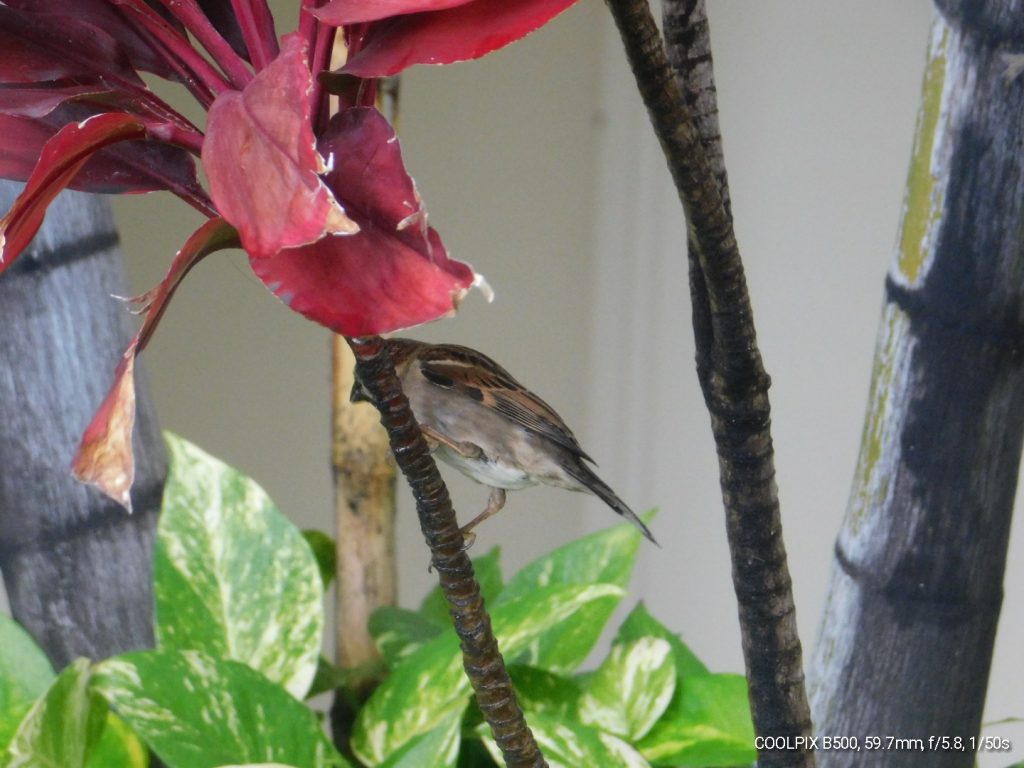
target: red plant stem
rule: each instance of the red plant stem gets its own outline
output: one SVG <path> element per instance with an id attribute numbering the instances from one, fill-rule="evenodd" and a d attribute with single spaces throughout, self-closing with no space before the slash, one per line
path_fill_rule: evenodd
<path id="1" fill-rule="evenodd" d="M 155 50 L 160 52 L 163 59 L 178 74 L 178 81 L 188 90 L 204 109 L 208 110 L 214 100 L 216 95 L 206 84 L 202 82 L 167 49 L 160 40 L 144 28 L 138 28 L 138 32 L 146 38 L 150 46 Z"/>
<path id="2" fill-rule="evenodd" d="M 160 0 L 164 7 L 178 19 L 184 26 L 205 48 L 229 78 L 234 88 L 240 90 L 251 81 L 253 74 L 246 63 L 227 42 L 212 24 L 195 0 Z"/>
<path id="3" fill-rule="evenodd" d="M 356 357 L 356 375 L 370 394 L 381 414 L 381 421 L 387 432 L 395 460 L 413 491 L 422 530 L 432 554 L 432 562 L 449 605 L 455 629 L 460 639 L 465 671 L 475 692 L 478 703 L 508 766 L 519 768 L 540 768 L 547 765 L 526 722 L 502 659 L 458 525 L 448 492 L 414 417 L 390 361 L 383 352 L 383 341 L 378 337 L 347 339 Z"/>
<path id="4" fill-rule="evenodd" d="M 142 0 L 115 0 L 127 13 L 131 13 L 142 26 L 147 31 L 162 45 L 168 55 L 164 57 L 171 63 L 176 59 L 187 68 L 188 72 L 215 96 L 232 89 L 231 84 L 191 46 L 190 42 Z"/>
<path id="5" fill-rule="evenodd" d="M 147 123 L 147 128 L 149 128 L 152 135 L 166 142 L 183 148 L 197 156 L 201 154 L 204 138 L 203 134 L 194 129 L 185 129 L 171 123 L 163 123 L 155 126 Z"/>
<path id="6" fill-rule="evenodd" d="M 327 99 L 322 99 L 323 87 L 318 74 L 329 67 L 330 59 L 337 29 L 328 25 L 318 24 L 315 43 L 313 49 L 310 70 L 312 74 L 312 87 L 310 102 L 313 106 L 314 131 L 318 134 L 324 129 L 329 118 L 329 104 Z"/>
<path id="7" fill-rule="evenodd" d="M 219 213 L 208 198 L 198 196 L 187 190 L 181 189 L 174 187 L 170 187 L 170 191 L 187 203 L 199 212 L 206 216 L 211 218 L 219 215 Z"/>
<path id="8" fill-rule="evenodd" d="M 252 62 L 257 71 L 262 70 L 278 55 L 279 49 L 273 19 L 265 0 L 232 0 L 232 7 L 235 13 Z"/>
<path id="9" fill-rule="evenodd" d="M 298 24 L 298 34 L 306 41 L 309 46 L 311 57 L 315 46 L 317 28 L 320 26 L 318 19 L 311 13 L 312 9 L 316 7 L 314 0 L 302 0 L 300 10 Z"/>

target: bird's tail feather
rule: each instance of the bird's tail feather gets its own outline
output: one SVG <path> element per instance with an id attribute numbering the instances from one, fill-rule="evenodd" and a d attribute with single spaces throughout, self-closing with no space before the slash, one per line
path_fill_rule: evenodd
<path id="1" fill-rule="evenodd" d="M 610 487 L 606 484 L 588 467 L 581 463 L 566 467 L 567 472 L 576 480 L 606 503 L 614 511 L 637 527 L 646 538 L 656 545 L 660 546 L 645 524 L 615 493 Z"/>

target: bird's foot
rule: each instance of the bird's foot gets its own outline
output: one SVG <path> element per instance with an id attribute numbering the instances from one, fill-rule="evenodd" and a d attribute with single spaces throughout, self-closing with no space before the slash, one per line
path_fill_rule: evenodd
<path id="1" fill-rule="evenodd" d="M 464 528 L 460 529 L 463 537 L 463 551 L 468 551 L 474 544 L 477 538 L 477 534 Z"/>
<path id="2" fill-rule="evenodd" d="M 427 425 L 421 425 L 421 430 L 432 453 L 440 445 L 444 445 L 461 456 L 471 460 L 478 460 L 485 457 L 484 451 L 476 444 L 466 441 L 457 441 Z"/>
<path id="3" fill-rule="evenodd" d="M 460 529 L 464 542 L 463 550 L 467 550 L 473 545 L 476 540 L 476 534 L 472 532 L 475 527 L 501 510 L 504 505 L 506 497 L 506 490 L 492 487 L 487 506 L 484 511 Z"/>

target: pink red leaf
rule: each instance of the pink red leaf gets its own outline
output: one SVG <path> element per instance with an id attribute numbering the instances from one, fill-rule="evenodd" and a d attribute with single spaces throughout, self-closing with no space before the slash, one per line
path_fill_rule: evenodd
<path id="1" fill-rule="evenodd" d="M 59 80 L 27 84 L 0 84 L 0 113 L 24 117 L 43 118 L 63 103 L 74 102 L 83 106 L 73 110 L 81 119 L 104 112 L 126 112 L 156 123 L 170 123 L 180 126 L 182 130 L 189 130 L 193 127 L 150 92 L 129 92 L 111 89 L 97 80 L 68 78 Z"/>
<path id="2" fill-rule="evenodd" d="M 52 201 L 71 181 L 93 153 L 107 145 L 120 141 L 145 138 L 147 128 L 135 117 L 120 112 L 94 116 L 80 123 L 68 124 L 46 143 L 25 188 L 14 203 L 11 209 L 0 221 L 0 269 L 11 263 L 34 237 L 44 218 L 46 209 Z"/>
<path id="3" fill-rule="evenodd" d="M 156 287 L 134 301 L 140 302 L 146 315 L 144 322 L 124 353 L 115 373 L 114 383 L 85 431 L 72 465 L 73 474 L 80 480 L 93 485 L 131 511 L 130 491 L 134 478 L 134 460 L 132 446 L 135 410 L 134 365 L 136 357 L 146 346 L 177 287 L 191 268 L 207 255 L 217 250 L 238 245 L 236 231 L 222 219 L 216 218 L 207 222 L 192 235 L 176 256 L 167 275 Z"/>
<path id="4" fill-rule="evenodd" d="M 95 97 L 108 92 L 105 87 L 97 83 L 80 83 L 64 80 L 25 86 L 0 85 L 0 113 L 28 117 L 44 117 L 65 101 L 91 96 Z"/>
<path id="5" fill-rule="evenodd" d="M 342 71 L 361 77 L 375 77 L 392 75 L 414 64 L 443 64 L 478 58 L 521 38 L 538 28 L 573 4 L 574 0 L 475 0 L 469 3 L 445 10 L 407 15 L 374 23 L 364 37 L 362 46 L 345 65 Z"/>
<path id="6" fill-rule="evenodd" d="M 114 383 L 84 434 L 72 465 L 73 475 L 80 480 L 95 486 L 131 512 L 130 490 L 134 480 L 134 458 L 131 444 L 136 404 L 134 381 L 135 341 L 133 341 L 122 357 L 115 373 Z"/>
<path id="7" fill-rule="evenodd" d="M 346 110 L 333 119 L 321 148 L 333 156 L 334 166 L 327 180 L 361 228 L 358 234 L 348 237 L 329 237 L 309 246 L 283 251 L 265 259 L 249 259 L 255 273 L 291 308 L 334 331 L 348 335 L 366 335 L 398 330 L 452 314 L 462 296 L 477 279 L 469 266 L 449 259 L 438 234 L 427 224 L 426 215 L 412 181 L 405 170 L 393 129 L 377 111 L 368 107 Z"/>
<path id="8" fill-rule="evenodd" d="M 472 2 L 472 0 L 330 0 L 326 4 L 313 11 L 314 15 L 325 23 L 336 26 L 373 21 L 406 14 L 442 10 Z"/>
<path id="9" fill-rule="evenodd" d="M 150 141 L 127 141 L 105 147 L 92 155 L 73 178 L 68 186 L 76 190 L 110 193 L 134 193 L 168 189 L 194 204 L 195 200 L 205 200 L 205 194 L 197 181 L 194 161 L 187 152 L 177 147 Z M 66 104 L 41 118 L 27 118 L 0 114 L 0 134 L 4 139 L 0 144 L 0 177 L 23 181 L 29 178 L 47 142 L 68 122 L 84 120 L 94 113 L 89 108 L 74 104 Z M 213 206 L 207 201 L 206 209 Z"/>
<path id="10" fill-rule="evenodd" d="M 351 238 L 328 237 L 312 245 L 282 251 L 268 258 L 249 260 L 253 270 L 268 287 L 293 310 L 338 333 L 354 336 L 383 333 L 410 327 L 453 314 L 461 297 L 474 282 L 474 274 L 465 264 L 448 260 L 436 232 L 429 231 L 435 256 L 431 260 L 418 250 L 377 230 L 363 231 Z"/>
<path id="11" fill-rule="evenodd" d="M 104 79 L 108 82 L 129 82 L 139 87 L 143 85 L 135 71 L 124 47 L 105 30 L 68 14 L 21 11 L 0 4 L 0 50 L 4 51 L 0 59 L 0 82 L 13 83 L 41 82 L 66 78 Z"/>
<path id="12" fill-rule="evenodd" d="M 70 55 L 91 45 L 89 39 L 97 30 L 117 41 L 132 68 L 147 71 L 169 79 L 176 79 L 175 70 L 169 66 L 161 53 L 153 49 L 147 37 L 143 35 L 113 7 L 110 0 L 4 0 L 4 5 L 37 22 L 49 26 L 51 31 L 59 29 L 66 43 L 63 53 Z"/>
<path id="13" fill-rule="evenodd" d="M 317 175 L 325 169 L 316 148 L 310 120 L 312 79 L 306 63 L 307 48 L 303 40 L 294 34 L 286 36 L 281 54 L 242 91 L 227 92 L 218 97 L 210 110 L 207 133 L 201 156 L 209 178 L 211 194 L 221 214 L 238 229 L 244 248 L 255 258 L 267 257 L 282 249 L 311 243 L 330 233 L 352 233 L 358 230 Z"/>

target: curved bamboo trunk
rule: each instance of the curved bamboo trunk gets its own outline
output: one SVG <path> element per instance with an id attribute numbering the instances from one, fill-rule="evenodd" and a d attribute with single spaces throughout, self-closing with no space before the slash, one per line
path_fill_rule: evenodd
<path id="1" fill-rule="evenodd" d="M 121 651 L 152 646 L 151 548 L 165 474 L 165 452 L 146 386 L 137 386 L 136 480 L 132 496 L 135 512 L 131 515 L 94 489 L 76 482 L 69 466 L 84 429 L 110 386 L 116 365 L 131 336 L 130 314 L 111 294 L 125 295 L 118 239 L 109 207 L 100 197 L 66 192 L 51 205 L 45 224 L 28 251 L 0 277 L 0 445 L 0 563 L 13 615 L 34 636 L 58 669 L 79 656 L 101 659 Z M 21 185 L 0 181 L 0 210 L 8 210 Z"/>
<path id="2" fill-rule="evenodd" d="M 333 416 L 332 459 L 336 493 L 337 569 L 336 657 L 339 666 L 352 670 L 381 658 L 367 626 L 370 615 L 381 606 L 395 604 L 397 599 L 397 577 L 395 559 L 395 513 L 396 467 L 389 459 L 390 452 L 387 433 L 380 426 L 379 413 L 369 404 L 348 402 L 354 379 L 355 359 L 344 338 L 336 335 L 332 340 L 332 412 Z"/>
<path id="3" fill-rule="evenodd" d="M 813 707 L 818 734 L 858 736 L 900 737 L 870 757 L 871 766 L 972 766 L 972 739 L 978 735 L 1000 605 L 1008 536 L 1024 431 L 1024 370 L 1021 365 L 1024 324 L 1024 153 L 1020 152 L 1024 116 L 1024 83 L 1007 79 L 1007 63 L 998 50 L 1012 40 L 1018 51 L 1024 43 L 1019 1 L 993 0 L 986 2 L 942 3 L 947 16 L 934 26 L 896 259 L 889 273 L 860 457 L 845 521 L 837 542 L 829 596 L 811 670 Z M 865 765 L 863 753 L 823 751 L 819 761 L 826 767 Z M 959 738 L 966 751 L 941 751 L 938 737 Z"/>

